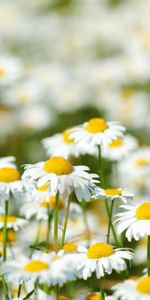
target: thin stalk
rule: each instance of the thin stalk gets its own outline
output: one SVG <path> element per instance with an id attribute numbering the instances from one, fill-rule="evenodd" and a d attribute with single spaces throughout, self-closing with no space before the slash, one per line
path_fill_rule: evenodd
<path id="1" fill-rule="evenodd" d="M 62 236 L 61 244 L 61 248 L 63 248 L 65 240 L 66 231 L 68 222 L 69 214 L 71 199 L 71 197 L 69 197 L 67 207 L 65 219 L 63 231 Z"/>
<path id="2" fill-rule="evenodd" d="M 111 223 L 110 226 L 112 231 L 115 242 L 118 247 L 120 247 L 121 246 L 118 240 L 117 235 L 116 233 L 113 225 L 111 221 Z M 104 201 L 107 215 L 108 219 L 109 219 L 110 212 L 109 207 L 107 200 Z M 108 239 L 108 232 L 107 234 L 107 241 Z"/>
<path id="3" fill-rule="evenodd" d="M 103 285 L 103 279 L 101 279 L 100 282 L 100 298 L 99 299 L 101 300 L 105 300 L 105 297 Z"/>
<path id="4" fill-rule="evenodd" d="M 150 236 L 148 236 L 147 245 L 147 271 L 149 277 L 150 275 Z"/>
<path id="5" fill-rule="evenodd" d="M 110 239 L 110 232 L 112 224 L 112 215 L 114 203 L 114 199 L 113 201 L 112 199 L 111 204 L 109 215 L 109 221 L 107 235 L 107 243 L 109 243 Z"/>
<path id="6" fill-rule="evenodd" d="M 22 283 L 19 284 L 18 293 L 18 299 L 20 296 L 22 287 Z"/>
<path id="7" fill-rule="evenodd" d="M 49 246 L 50 240 L 49 242 L 50 236 L 51 222 L 51 217 L 50 208 L 48 204 L 47 211 L 48 216 L 47 225 L 47 239 L 46 237 L 47 249 Z"/>
<path id="8" fill-rule="evenodd" d="M 101 147 L 102 146 L 98 145 L 98 154 L 99 164 L 99 168 L 98 172 L 100 179 L 100 185 L 102 188 L 104 183 L 103 180 L 103 173 L 102 160 L 101 151 Z"/>
<path id="9" fill-rule="evenodd" d="M 88 245 L 86 246 L 89 246 L 91 241 L 91 234 L 87 219 L 87 210 L 85 206 L 82 206 L 83 219 L 87 232 Z"/>
<path id="10" fill-rule="evenodd" d="M 3 235 L 3 261 L 6 261 L 7 257 L 7 225 L 8 213 L 9 205 L 9 201 L 5 201 L 5 211 L 4 220 Z"/>
<path id="11" fill-rule="evenodd" d="M 56 197 L 55 205 L 54 210 L 54 244 L 57 251 L 58 248 L 58 213 L 59 211 L 58 207 L 59 197 L 59 192 L 57 192 Z"/>
<path id="12" fill-rule="evenodd" d="M 5 300 L 10 300 L 9 297 L 8 292 L 8 288 L 3 275 L 1 275 L 1 280 L 4 291 L 5 296 Z"/>

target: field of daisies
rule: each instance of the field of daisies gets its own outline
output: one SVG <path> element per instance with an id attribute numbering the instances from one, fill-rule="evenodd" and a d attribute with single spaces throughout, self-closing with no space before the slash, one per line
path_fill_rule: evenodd
<path id="1" fill-rule="evenodd" d="M 150 1 L 130 0 L 1 0 L 0 4 L 0 300 L 150 300 L 150 116 Z"/>

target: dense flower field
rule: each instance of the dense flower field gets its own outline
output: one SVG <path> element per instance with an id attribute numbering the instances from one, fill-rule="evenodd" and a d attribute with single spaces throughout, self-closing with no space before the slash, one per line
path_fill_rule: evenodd
<path id="1" fill-rule="evenodd" d="M 0 300 L 150 300 L 150 117 L 150 20 L 149 16 L 150 2 L 137 0 L 26 0 L 0 1 L 0 151 Z"/>

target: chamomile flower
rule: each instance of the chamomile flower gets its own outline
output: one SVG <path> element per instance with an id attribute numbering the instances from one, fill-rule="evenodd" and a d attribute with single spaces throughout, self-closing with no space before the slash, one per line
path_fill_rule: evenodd
<path id="1" fill-rule="evenodd" d="M 124 209 L 124 212 L 119 213 L 116 215 L 116 219 L 117 227 L 118 234 L 120 234 L 125 231 L 126 231 L 125 235 L 129 241 L 131 241 L 133 237 L 135 240 L 139 240 L 141 238 L 145 236 L 150 235 L 150 202 L 144 202 L 144 203 L 134 206 L 126 205 L 124 205 L 120 206 Z"/>
<path id="2" fill-rule="evenodd" d="M 150 298 L 150 276 L 146 277 L 144 277 L 137 280 L 127 280 L 114 286 L 113 288 L 114 292 L 114 296 L 118 299 L 123 300 L 149 300 Z"/>
<path id="3" fill-rule="evenodd" d="M 77 298 L 74 299 L 77 300 L 77 299 L 80 300 L 99 300 L 100 298 L 100 293 L 85 293 L 87 294 L 84 293 Z M 106 296 L 105 294 L 105 300 L 115 300 L 115 297 L 113 296 Z"/>
<path id="4" fill-rule="evenodd" d="M 117 137 L 115 140 L 108 144 L 103 147 L 102 152 L 102 156 L 110 160 L 117 161 L 122 159 L 127 156 L 133 151 L 137 149 L 138 145 L 137 140 L 133 137 L 129 135 L 128 135 L 123 138 L 121 138 Z"/>
<path id="5" fill-rule="evenodd" d="M 3 266 L 2 270 L 6 280 L 9 283 L 14 282 L 19 283 L 23 281 L 24 282 L 31 280 L 34 282 L 39 281 L 40 284 L 45 283 L 49 284 L 50 280 L 50 258 L 49 254 L 43 253 L 39 252 L 41 253 L 34 253 L 32 257 L 33 258 L 29 258 L 24 256 L 17 257 L 17 259 L 12 260 L 8 260 Z"/>
<path id="6" fill-rule="evenodd" d="M 31 188 L 31 184 L 29 185 L 30 184 L 25 182 L 27 181 L 22 181 L 20 178 L 20 174 L 16 167 L 14 163 L 14 157 L 5 157 L 0 159 L 0 195 L 2 199 L 7 200 L 8 200 L 11 194 L 15 197 L 19 196 L 19 195 L 25 191 L 29 190 Z"/>
<path id="7" fill-rule="evenodd" d="M 20 213 L 25 216 L 25 218 L 29 220 L 33 218 L 34 218 L 38 221 L 47 221 L 48 219 L 48 209 L 50 214 L 50 211 L 52 215 L 54 207 L 55 206 L 56 198 L 55 196 L 51 196 L 50 198 L 49 196 L 49 201 L 44 199 L 42 199 L 44 200 L 39 202 L 35 200 L 25 203 L 21 208 Z M 60 213 L 63 209 L 64 209 L 65 205 L 63 201 L 60 199 L 59 198 L 58 205 Z"/>
<path id="8" fill-rule="evenodd" d="M 80 262 L 76 267 L 78 277 L 87 280 L 87 278 L 91 277 L 93 272 L 96 272 L 96 277 L 99 278 L 103 277 L 107 274 L 111 274 L 113 270 L 114 270 L 119 273 L 126 269 L 126 260 L 132 260 L 133 256 L 133 252 L 131 252 L 128 250 L 124 248 L 125 249 L 118 248 L 120 249 L 115 249 L 110 245 L 106 243 L 100 242 L 99 242 L 90 246 L 88 249 L 82 246 L 79 246 L 78 249 L 81 261 Z"/>
<path id="9" fill-rule="evenodd" d="M 50 258 L 50 272 L 49 283 L 52 287 L 53 286 L 59 285 L 60 287 L 62 286 L 69 281 L 72 281 L 76 279 L 76 277 L 74 273 L 73 274 L 72 269 L 69 263 L 65 258 L 62 251 L 60 250 L 58 253 L 54 252 L 52 252 L 49 254 Z"/>
<path id="10" fill-rule="evenodd" d="M 106 145 L 110 143 L 117 138 L 120 137 L 122 138 L 124 133 L 125 129 L 120 123 L 116 122 L 106 122 L 104 119 L 100 118 L 93 118 L 83 124 L 76 127 L 70 130 L 70 138 L 74 138 L 75 142 L 92 146 L 102 145 L 102 146 Z"/>
<path id="11" fill-rule="evenodd" d="M 126 190 L 127 189 L 117 188 L 110 188 L 104 189 L 100 188 L 96 188 L 95 193 L 93 197 L 95 199 L 113 200 L 120 200 L 120 201 L 125 203 L 129 200 L 132 200 L 134 195 Z"/>
<path id="12" fill-rule="evenodd" d="M 38 163 L 34 165 L 26 165 L 24 173 L 22 179 L 29 179 L 32 181 L 37 181 L 37 184 L 40 186 L 50 183 L 51 192 L 54 196 L 59 191 L 61 198 L 66 199 L 74 191 L 76 195 L 78 200 L 81 201 L 84 199 L 87 201 L 91 199 L 91 190 L 95 187 L 95 183 L 98 183 L 98 175 L 94 174 L 88 174 L 89 168 L 86 166 L 72 166 L 70 162 L 66 159 L 62 157 L 52 157 L 46 161 Z"/>
<path id="13" fill-rule="evenodd" d="M 73 137 L 72 140 L 69 136 L 69 134 L 68 130 L 66 130 L 62 133 L 53 135 L 53 136 L 46 138 L 42 140 L 42 143 L 47 152 L 48 156 L 59 156 L 67 158 L 71 156 L 76 157 L 78 157 L 79 156 L 81 151 L 80 150 L 76 143 L 75 144 Z"/>
<path id="14" fill-rule="evenodd" d="M 129 157 L 120 162 L 118 166 L 118 170 L 121 182 L 127 186 L 133 189 L 134 188 L 139 190 L 140 189 L 146 189 L 149 187 L 148 182 L 147 182 L 150 175 L 150 148 L 148 147 L 143 147 L 130 155 Z M 126 177 L 125 174 L 129 174 Z"/>
<path id="15" fill-rule="evenodd" d="M 19 60 L 13 57 L 9 56 L 4 56 L 0 58 L 0 85 L 3 85 L 10 84 L 16 80 L 20 76 L 22 72 L 22 68 L 21 64 Z"/>
<path id="16" fill-rule="evenodd" d="M 27 221 L 21 218 L 20 218 L 13 216 L 8 216 L 7 219 L 7 229 L 14 229 L 12 230 L 17 231 L 23 227 L 27 224 Z M 4 217 L 2 216 L 0 216 L 0 228 L 1 230 L 4 226 Z"/>

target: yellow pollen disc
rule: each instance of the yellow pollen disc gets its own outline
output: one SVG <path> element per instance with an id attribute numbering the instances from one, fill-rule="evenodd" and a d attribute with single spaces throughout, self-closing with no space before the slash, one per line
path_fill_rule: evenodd
<path id="1" fill-rule="evenodd" d="M 37 188 L 38 191 L 43 192 L 48 190 L 49 186 L 49 184 L 45 184 L 45 185 L 38 187 Z"/>
<path id="2" fill-rule="evenodd" d="M 55 206 L 56 201 L 56 197 L 53 196 L 49 198 L 49 201 L 44 200 L 41 202 L 41 206 L 43 207 L 47 207 L 50 206 L 52 208 L 56 207 Z M 59 198 L 58 205 L 59 209 L 62 209 L 64 206 L 64 202 L 60 199 Z"/>
<path id="3" fill-rule="evenodd" d="M 0 69 L 0 78 L 2 78 L 6 76 L 6 74 L 7 74 L 5 69 L 1 68 Z"/>
<path id="4" fill-rule="evenodd" d="M 135 164 L 138 166 L 144 166 L 150 163 L 150 161 L 148 159 L 142 158 L 138 160 L 137 160 Z"/>
<path id="5" fill-rule="evenodd" d="M 60 296 L 59 295 L 58 300 L 69 300 L 71 299 L 65 296 Z"/>
<path id="6" fill-rule="evenodd" d="M 95 134 L 100 132 L 104 132 L 108 127 L 108 126 L 104 119 L 100 118 L 92 118 L 94 119 L 90 119 L 85 128 L 85 129 L 91 133 Z"/>
<path id="7" fill-rule="evenodd" d="M 131 89 L 124 89 L 124 91 L 123 89 L 121 93 L 123 100 L 127 100 L 134 96 L 134 91 Z"/>
<path id="8" fill-rule="evenodd" d="M 30 262 L 24 266 L 24 270 L 28 272 L 37 272 L 42 271 L 48 269 L 49 269 L 49 265 L 41 261 L 37 260 L 33 261 Z"/>
<path id="9" fill-rule="evenodd" d="M 72 166 L 70 162 L 64 158 L 62 157 L 53 157 L 51 158 L 45 162 L 44 166 L 44 170 L 49 173 L 54 173 L 59 176 L 64 175 L 70 174 L 72 171 Z"/>
<path id="10" fill-rule="evenodd" d="M 150 220 L 150 202 L 146 202 L 142 204 L 136 209 L 136 218 L 140 220 Z"/>
<path id="11" fill-rule="evenodd" d="M 6 167 L 2 168 L 0 170 L 0 182 L 10 183 L 16 181 L 20 179 L 20 175 L 18 171 L 14 168 Z"/>
<path id="12" fill-rule="evenodd" d="M 105 194 L 109 196 L 109 195 L 112 196 L 118 195 L 122 195 L 122 191 L 120 189 L 112 188 L 108 188 L 110 189 L 105 189 Z"/>
<path id="13" fill-rule="evenodd" d="M 76 244 L 72 243 L 66 243 L 63 248 L 64 251 L 68 253 L 76 252 L 77 251 L 77 247 Z"/>
<path id="14" fill-rule="evenodd" d="M 74 139 L 72 138 L 70 138 L 70 134 L 72 134 L 68 131 L 70 130 L 65 130 L 63 133 L 63 139 L 65 143 L 74 143 Z"/>
<path id="15" fill-rule="evenodd" d="M 7 222 L 10 223 L 15 223 L 17 219 L 15 216 L 8 216 L 7 218 Z M 0 216 L 0 222 L 4 222 L 4 217 L 2 216 Z"/>
<path id="16" fill-rule="evenodd" d="M 9 243 L 14 242 L 16 241 L 16 235 L 14 231 L 10 229 L 7 231 L 7 236 L 8 242 L 11 242 Z M 3 242 L 3 232 L 1 229 L 0 234 L 0 242 Z"/>
<path id="17" fill-rule="evenodd" d="M 101 297 L 97 294 L 93 293 L 89 294 L 85 299 L 86 300 L 99 300 L 100 298 Z"/>
<path id="18" fill-rule="evenodd" d="M 90 246 L 87 252 L 87 255 L 89 259 L 98 259 L 103 257 L 107 257 L 113 254 L 114 252 L 113 247 L 106 243 L 100 242 L 95 244 L 91 246 Z"/>
<path id="19" fill-rule="evenodd" d="M 120 138 L 115 139 L 112 143 L 109 144 L 110 149 L 111 148 L 113 148 L 121 146 L 123 144 L 123 140 Z"/>
<path id="20" fill-rule="evenodd" d="M 143 278 L 140 280 L 139 281 L 136 286 L 137 291 L 143 294 L 147 294 L 150 295 L 150 276 Z"/>

